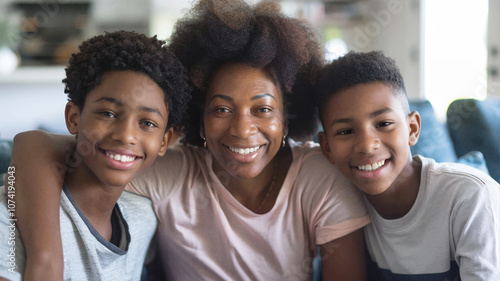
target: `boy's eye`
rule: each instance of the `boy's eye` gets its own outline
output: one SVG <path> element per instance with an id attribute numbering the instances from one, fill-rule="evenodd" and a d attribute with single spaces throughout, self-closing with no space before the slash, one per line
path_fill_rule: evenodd
<path id="1" fill-rule="evenodd" d="M 345 135 L 352 134 L 353 132 L 353 130 L 349 129 L 345 129 L 347 130 L 342 130 L 338 131 L 336 135 Z"/>
<path id="2" fill-rule="evenodd" d="M 142 124 L 147 127 L 157 127 L 156 124 L 150 121 L 142 121 Z"/>
<path id="3" fill-rule="evenodd" d="M 97 113 L 103 116 L 112 118 L 116 118 L 116 115 L 113 113 L 108 111 L 105 111 Z"/>
<path id="4" fill-rule="evenodd" d="M 381 122 L 377 124 L 377 127 L 384 127 L 388 126 L 392 124 L 392 122 L 384 121 L 386 122 Z"/>

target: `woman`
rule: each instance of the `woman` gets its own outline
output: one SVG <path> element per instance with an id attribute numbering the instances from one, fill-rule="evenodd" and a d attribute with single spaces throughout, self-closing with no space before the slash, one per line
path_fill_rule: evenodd
<path id="1" fill-rule="evenodd" d="M 334 172 L 315 144 L 310 143 L 300 144 L 293 141 L 310 135 L 315 130 L 314 103 L 307 95 L 310 85 L 322 64 L 322 51 L 316 35 L 306 23 L 281 15 L 278 5 L 262 3 L 252 7 L 242 1 L 201 1 L 176 25 L 169 47 L 187 68 L 195 88 L 189 110 L 189 117 L 182 129 L 184 145 L 175 145 L 145 173 L 135 179 L 128 189 L 152 199 L 159 222 L 157 240 L 167 278 L 173 280 L 309 280 L 312 274 L 311 265 L 317 245 L 321 247 L 323 280 L 363 280 L 365 276 L 363 254 L 362 228 L 369 220 L 358 193 L 338 172 Z M 18 170 L 42 166 L 44 171 L 36 173 L 29 178 L 30 182 L 18 182 L 18 193 L 25 201 L 18 206 L 19 221 L 29 216 L 37 216 L 36 220 L 24 221 L 20 232 L 32 240 L 29 250 L 41 265 L 47 263 L 45 256 L 53 254 L 59 246 L 53 233 L 58 224 L 47 219 L 57 214 L 54 202 L 41 202 L 49 199 L 47 186 L 62 186 L 62 176 L 49 169 L 50 163 L 63 161 L 65 147 L 74 147 L 73 141 L 40 133 L 30 133 L 15 138 L 14 163 L 18 163 Z M 45 146 L 44 158 L 36 160 L 29 155 Z M 26 201 L 31 205 L 36 212 L 27 210 Z M 44 188 L 42 194 L 33 183 Z M 32 234 L 35 228 L 38 233 L 39 238 Z"/>

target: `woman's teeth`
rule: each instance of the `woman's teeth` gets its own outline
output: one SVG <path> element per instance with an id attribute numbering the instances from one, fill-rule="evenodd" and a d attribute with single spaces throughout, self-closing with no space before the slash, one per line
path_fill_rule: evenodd
<path id="1" fill-rule="evenodd" d="M 238 154 L 245 155 L 252 153 L 256 151 L 261 147 L 259 146 L 252 148 L 236 148 L 227 146 L 233 152 Z"/>
<path id="2" fill-rule="evenodd" d="M 373 171 L 378 169 L 384 165 L 385 164 L 385 160 L 375 163 L 361 166 L 356 167 L 360 170 L 365 171 Z"/>
<path id="3" fill-rule="evenodd" d="M 116 154 L 112 154 L 108 152 L 106 152 L 106 154 L 108 157 L 117 161 L 126 162 L 131 162 L 135 160 L 135 157 L 124 155 Z"/>

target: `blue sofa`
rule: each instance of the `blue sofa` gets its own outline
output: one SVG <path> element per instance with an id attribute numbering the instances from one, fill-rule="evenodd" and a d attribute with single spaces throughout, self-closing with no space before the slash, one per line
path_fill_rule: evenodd
<path id="1" fill-rule="evenodd" d="M 427 157 L 433 158 L 438 162 L 457 162 L 473 166 L 491 175 L 495 180 L 500 182 L 500 137 L 500 125 L 496 122 L 500 121 L 500 100 L 490 99 L 483 101 L 472 99 L 459 99 L 451 103 L 447 111 L 447 118 L 445 124 L 441 123 L 436 119 L 433 108 L 429 101 L 410 101 L 411 110 L 417 110 L 421 116 L 421 135 L 416 145 L 411 148 L 413 154 L 420 154 Z"/>

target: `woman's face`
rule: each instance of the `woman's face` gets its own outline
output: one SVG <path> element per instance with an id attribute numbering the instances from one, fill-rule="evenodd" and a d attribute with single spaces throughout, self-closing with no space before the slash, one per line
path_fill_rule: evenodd
<path id="1" fill-rule="evenodd" d="M 269 74 L 263 69 L 255 68 L 244 64 L 232 63 L 223 66 L 217 70 L 209 85 L 205 103 L 203 125 L 200 134 L 206 138 L 207 146 L 214 158 L 214 169 L 216 173 L 227 171 L 228 175 L 219 175 L 219 177 L 230 176 L 245 179 L 255 178 L 276 155 L 282 143 L 283 138 L 286 132 L 282 93 Z"/>

